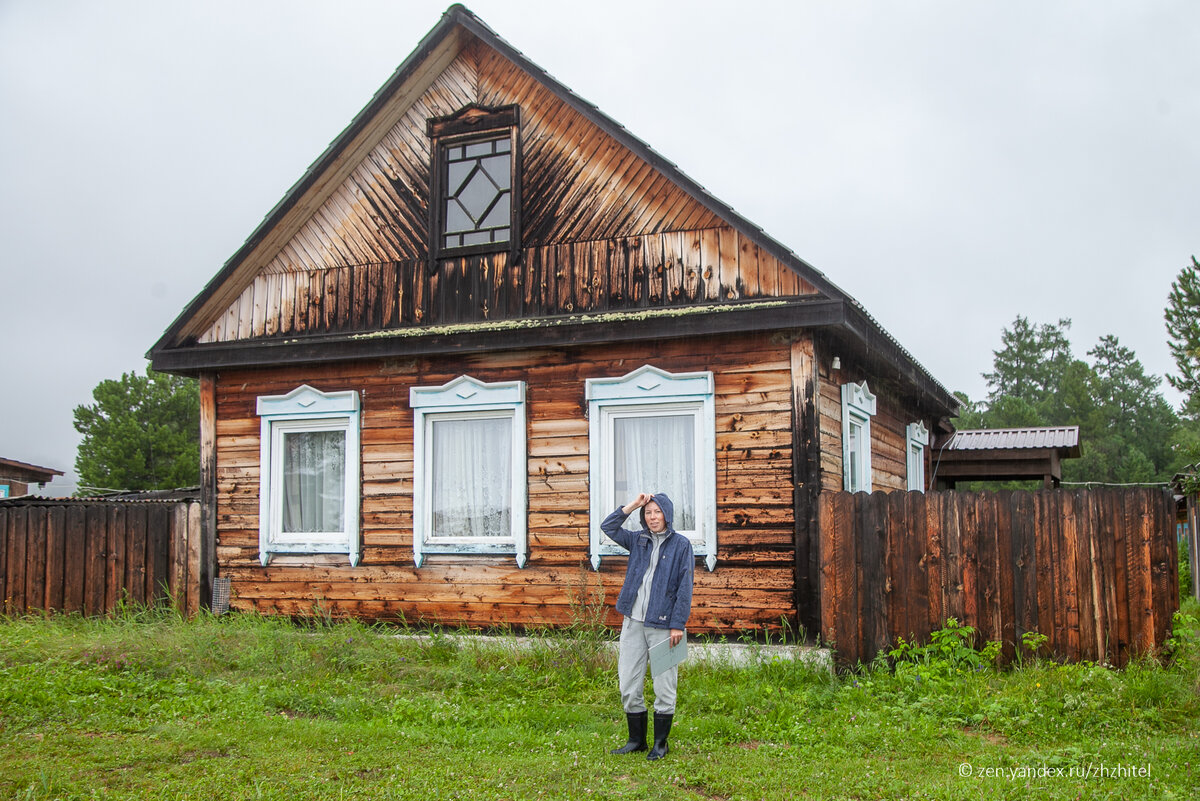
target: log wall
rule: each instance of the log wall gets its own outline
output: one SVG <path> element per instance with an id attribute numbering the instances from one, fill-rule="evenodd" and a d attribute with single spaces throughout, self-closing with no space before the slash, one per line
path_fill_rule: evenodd
<path id="1" fill-rule="evenodd" d="M 824 493 L 820 504 L 822 637 L 835 647 L 841 664 L 868 662 L 895 644 L 897 637 L 923 642 L 950 617 L 977 629 L 980 642 L 1001 641 L 1005 658 L 1012 659 L 1028 631 L 1046 636 L 1045 653 L 1066 661 L 1088 660 L 1122 666 L 1134 655 L 1152 653 L 1164 644 L 1179 597 L 1174 501 L 1169 490 L 1098 490 L 978 493 L 934 492 Z"/>
<path id="2" fill-rule="evenodd" d="M 710 574 L 698 560 L 691 630 L 715 632 L 776 628 L 795 621 L 792 396 L 792 361 L 795 349 L 811 351 L 811 343 L 779 343 L 764 334 L 711 338 L 461 356 L 223 372 L 215 379 L 218 573 L 231 579 L 232 608 L 296 615 L 315 613 L 481 627 L 502 624 L 523 627 L 567 625 L 577 618 L 584 590 L 603 592 L 608 624 L 620 622 L 612 608 L 623 577 L 624 558 L 605 558 L 598 574 L 588 570 L 588 426 L 584 382 L 586 378 L 624 375 L 648 363 L 671 372 L 713 370 L 715 380 L 718 564 Z M 521 570 L 507 557 L 430 555 L 421 569 L 412 566 L 413 418 L 407 397 L 412 386 L 438 386 L 465 374 L 484 382 L 527 381 L 529 563 Z M 324 392 L 354 389 L 362 395 L 362 562 L 352 569 L 343 557 L 275 556 L 265 569 L 258 562 L 259 420 L 255 413 L 256 397 L 286 393 L 304 382 Z"/>
<path id="3" fill-rule="evenodd" d="M 0 594 L 6 614 L 23 614 L 41 609 L 95 615 L 111 612 L 123 602 L 151 606 L 170 603 L 184 613 L 194 614 L 207 599 L 201 597 L 202 578 L 206 573 L 201 550 L 200 504 L 196 502 L 95 502 L 47 500 L 44 504 L 19 503 L 0 505 Z"/>

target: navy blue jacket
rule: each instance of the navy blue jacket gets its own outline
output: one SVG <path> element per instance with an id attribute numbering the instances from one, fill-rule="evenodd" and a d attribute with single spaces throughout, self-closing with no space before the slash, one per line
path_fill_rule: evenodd
<path id="1" fill-rule="evenodd" d="M 665 494 L 659 493 L 652 497 L 663 511 L 669 533 L 660 548 L 659 562 L 653 576 L 644 623 L 647 627 L 684 630 L 690 614 L 692 597 L 694 558 L 691 542 L 673 529 L 673 504 Z M 646 526 L 643 513 L 641 532 L 634 532 L 621 528 L 628 515 L 619 507 L 601 523 L 601 530 L 629 553 L 626 576 L 616 604 L 617 611 L 626 617 L 630 615 L 649 562 L 653 547 L 652 535 Z"/>

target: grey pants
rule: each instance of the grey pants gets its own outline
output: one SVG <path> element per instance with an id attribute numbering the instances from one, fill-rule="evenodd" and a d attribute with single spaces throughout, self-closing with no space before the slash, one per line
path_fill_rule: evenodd
<path id="1" fill-rule="evenodd" d="M 619 643 L 618 677 L 622 703 L 625 712 L 634 713 L 646 711 L 643 691 L 650 647 L 660 642 L 669 640 L 670 630 L 650 627 L 624 616 Z M 674 714 L 677 694 L 678 665 L 652 678 L 655 713 Z"/>

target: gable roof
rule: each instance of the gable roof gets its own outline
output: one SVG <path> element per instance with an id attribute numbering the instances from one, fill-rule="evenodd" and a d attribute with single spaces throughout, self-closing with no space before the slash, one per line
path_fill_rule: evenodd
<path id="1" fill-rule="evenodd" d="M 380 339 L 364 339 L 360 331 L 356 340 L 344 334 L 306 335 L 302 341 L 195 345 L 202 332 L 234 304 L 259 270 L 305 223 L 461 52 L 475 40 L 494 50 L 543 88 L 662 175 L 695 203 L 777 261 L 781 267 L 796 274 L 818 297 L 791 298 L 788 302 L 771 304 L 771 314 L 764 317 L 754 308 L 726 308 L 723 320 L 711 332 L 761 326 L 768 317 L 780 323 L 779 327 L 826 327 L 848 337 L 864 352 L 892 367 L 950 414 L 958 407 L 950 394 L 851 297 L 823 274 L 722 202 L 622 126 L 545 72 L 499 36 L 462 5 L 454 4 L 368 103 L 269 213 L 242 246 L 175 320 L 148 354 L 157 369 L 186 372 L 202 368 L 249 364 L 285 351 L 303 361 L 379 353 Z M 421 336 L 423 353 L 439 347 L 456 351 L 494 343 L 487 325 L 470 332 L 394 330 L 388 344 L 398 354 Z M 683 310 L 649 310 L 634 318 L 616 319 L 582 338 L 612 335 L 615 330 L 636 336 L 637 324 L 656 311 L 668 311 L 673 317 Z M 554 325 L 566 341 L 582 342 L 577 323 L 589 322 L 581 314 L 577 320 L 553 320 Z M 545 342 L 545 331 L 529 341 Z"/>

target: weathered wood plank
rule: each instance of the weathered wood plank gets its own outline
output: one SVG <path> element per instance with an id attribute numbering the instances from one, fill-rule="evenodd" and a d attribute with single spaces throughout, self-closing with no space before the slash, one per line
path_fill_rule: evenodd
<path id="1" fill-rule="evenodd" d="M 147 604 L 149 598 L 146 583 L 146 534 L 148 506 L 133 506 L 127 511 L 126 524 L 128 528 L 124 585 L 129 594 L 130 603 L 140 606 Z"/>
<path id="2" fill-rule="evenodd" d="M 170 598 L 169 573 L 170 561 L 170 511 L 166 506 L 155 505 L 148 510 L 146 530 L 146 601 L 148 605 L 156 605 L 169 602 Z"/>
<path id="3" fill-rule="evenodd" d="M 85 591 L 87 536 L 86 515 L 84 507 L 76 505 L 67 506 L 65 514 L 64 589 L 63 612 L 83 612 Z"/>
<path id="4" fill-rule="evenodd" d="M 7 591 L 4 600 L 6 608 L 19 614 L 25 613 L 28 609 L 26 589 L 27 539 L 27 508 L 11 507 L 8 511 Z"/>
<path id="5" fill-rule="evenodd" d="M 92 505 L 85 509 L 86 531 L 86 549 L 84 569 L 83 613 L 88 616 L 100 615 L 105 611 L 106 585 L 107 570 L 106 566 L 107 528 L 108 509 L 103 505 Z"/>
<path id="6" fill-rule="evenodd" d="M 1005 490 L 998 494 L 995 505 L 995 554 L 996 596 L 993 612 L 994 637 L 1002 643 L 1001 659 L 1009 663 L 1015 658 L 1019 645 L 1016 632 L 1018 618 L 1014 591 L 1016 564 L 1012 532 L 1014 504 L 1011 491 Z"/>
<path id="7" fill-rule="evenodd" d="M 65 525 L 66 509 L 61 506 L 48 508 L 46 543 L 47 549 L 45 595 L 45 609 L 62 610 L 64 606 Z M 3 566 L 0 562 L 0 577 L 3 573 Z M 0 543 L 0 553 L 4 549 Z M 0 598 L 4 597 L 0 590 Z"/>
<path id="8" fill-rule="evenodd" d="M 190 616 L 195 616 L 203 606 L 207 605 L 211 596 L 211 581 L 204 581 L 203 555 L 204 551 L 203 542 L 205 535 L 201 503 L 187 503 L 187 550 L 186 613 Z M 206 588 L 209 594 L 205 593 Z"/>
<path id="9" fill-rule="evenodd" d="M 10 578 L 8 571 L 11 563 L 9 556 L 9 550 L 11 541 L 9 537 L 11 509 L 7 508 L 0 508 L 0 614 L 8 614 L 13 611 L 11 607 L 11 598 L 9 594 Z"/>
<path id="10" fill-rule="evenodd" d="M 107 525 L 107 533 L 104 608 L 108 613 L 114 610 L 127 599 L 127 590 L 124 585 L 127 537 L 126 507 L 115 503 L 108 508 Z"/>
<path id="11" fill-rule="evenodd" d="M 45 580 L 47 556 L 47 541 L 46 537 L 47 521 L 47 511 L 45 507 L 30 507 L 26 522 L 27 549 L 26 582 L 26 606 L 31 609 L 45 610 Z"/>
<path id="12" fill-rule="evenodd" d="M 188 580 L 188 525 L 188 510 L 185 504 L 176 504 L 170 509 L 169 516 L 167 542 L 168 556 L 167 577 L 169 601 L 176 610 L 182 612 L 186 607 L 186 587 Z"/>

